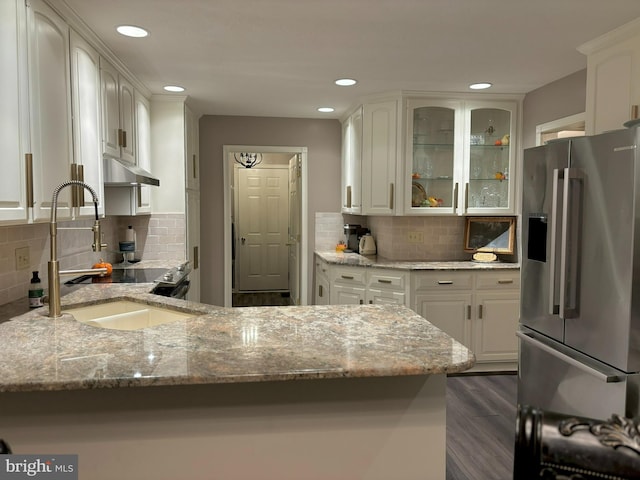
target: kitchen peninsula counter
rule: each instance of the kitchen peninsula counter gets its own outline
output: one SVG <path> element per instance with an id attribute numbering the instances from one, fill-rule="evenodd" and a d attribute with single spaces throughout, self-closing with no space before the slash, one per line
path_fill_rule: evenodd
<path id="1" fill-rule="evenodd" d="M 224 308 L 151 295 L 149 284 L 91 284 L 62 297 L 63 312 L 71 306 L 86 305 L 112 299 L 126 299 L 195 313 L 193 317 L 135 331 L 110 330 L 84 324 L 65 314 L 58 319 L 47 318 L 48 307 L 39 308 L 0 324 L 0 434 L 18 454 L 50 452 L 79 454 L 81 478 L 119 479 L 277 479 L 445 479 L 446 450 L 446 374 L 464 371 L 474 365 L 474 355 L 462 345 L 404 306 L 331 306 Z"/>
<path id="2" fill-rule="evenodd" d="M 62 298 L 63 315 L 56 319 L 49 318 L 46 306 L 0 324 L 0 391 L 58 390 L 139 386 L 250 382 L 330 378 L 439 374 L 460 372 L 471 367 L 475 361 L 472 353 L 408 308 L 399 306 L 337 306 L 223 308 L 148 294 L 147 284 L 86 285 Z M 121 331 L 96 327 L 79 322 L 63 312 L 71 306 L 89 305 L 111 299 L 125 299 L 143 302 L 152 306 L 171 306 L 179 311 L 193 313 L 194 317 L 135 331 Z"/>

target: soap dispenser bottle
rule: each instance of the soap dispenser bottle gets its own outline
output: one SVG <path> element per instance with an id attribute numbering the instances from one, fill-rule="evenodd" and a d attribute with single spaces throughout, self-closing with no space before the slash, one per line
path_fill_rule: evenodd
<path id="1" fill-rule="evenodd" d="M 29 303 L 29 308 L 35 308 L 43 306 L 44 295 L 44 291 L 42 287 L 41 282 L 38 270 L 37 271 L 32 272 L 32 278 L 30 281 L 30 285 L 28 293 Z"/>

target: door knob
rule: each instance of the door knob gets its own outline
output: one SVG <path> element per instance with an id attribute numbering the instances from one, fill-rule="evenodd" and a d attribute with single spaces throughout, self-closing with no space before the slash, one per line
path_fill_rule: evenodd
<path id="1" fill-rule="evenodd" d="M 245 237 L 241 237 L 241 244 L 244 245 L 245 245 L 246 241 L 246 238 Z"/>

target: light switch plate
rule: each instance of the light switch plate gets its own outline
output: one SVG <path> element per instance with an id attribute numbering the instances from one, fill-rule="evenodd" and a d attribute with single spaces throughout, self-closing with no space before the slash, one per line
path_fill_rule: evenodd
<path id="1" fill-rule="evenodd" d="M 16 270 L 28 269 L 30 266 L 30 255 L 29 246 L 17 248 L 15 250 L 15 258 Z"/>

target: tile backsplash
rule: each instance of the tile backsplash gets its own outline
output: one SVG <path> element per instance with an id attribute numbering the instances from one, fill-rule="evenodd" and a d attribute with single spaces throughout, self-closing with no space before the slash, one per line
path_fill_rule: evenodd
<path id="1" fill-rule="evenodd" d="M 376 239 L 378 254 L 392 260 L 450 261 L 459 260 L 469 260 L 472 256 L 463 249 L 465 221 L 464 217 L 370 217 L 368 226 Z M 409 242 L 409 232 L 422 236 L 422 241 L 416 242 Z"/>
<path id="2" fill-rule="evenodd" d="M 363 216 L 343 215 L 339 213 L 316 213 L 316 227 L 315 250 L 333 250 L 338 241 L 344 238 L 342 228 L 344 223 L 356 223 L 369 228 L 376 241 L 377 251 L 379 255 L 392 260 L 441 261 L 462 260 L 469 260 L 471 255 L 463 250 L 464 231 L 465 221 L 464 217 L 427 217 Z M 417 243 L 408 242 L 409 232 L 422 234 L 422 241 Z"/>
<path id="3" fill-rule="evenodd" d="M 90 228 L 93 224 L 93 220 L 82 220 L 70 222 L 58 221 L 58 257 L 61 269 L 88 268 L 102 258 L 112 263 L 122 262 L 121 255 L 117 254 L 118 241 L 124 238 L 124 232 L 129 224 L 136 230 L 136 257 L 149 260 L 185 261 L 186 226 L 184 214 L 157 214 L 155 215 L 131 217 L 108 217 L 101 220 L 104 242 L 108 244 L 106 251 L 94 252 L 90 249 L 93 238 Z M 47 287 L 47 265 L 50 256 L 49 223 L 39 224 L 0 226 L 0 306 L 21 298 L 26 299 L 32 272 L 38 270 L 43 286 Z M 16 263 L 16 248 L 29 247 L 30 262 L 27 268 L 18 269 Z M 64 228 L 75 228 L 72 230 L 64 230 Z"/>

